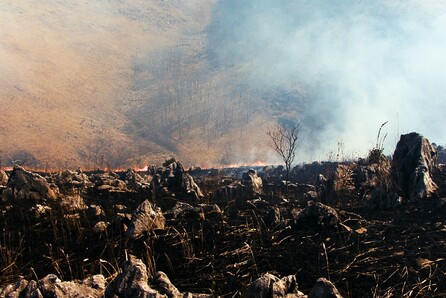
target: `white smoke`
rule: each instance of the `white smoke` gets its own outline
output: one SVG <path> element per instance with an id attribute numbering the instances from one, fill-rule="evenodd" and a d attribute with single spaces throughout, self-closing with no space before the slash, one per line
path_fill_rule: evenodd
<path id="1" fill-rule="evenodd" d="M 446 2 L 440 1 L 302 1 L 249 0 L 245 1 L 221 1 L 215 11 L 218 19 L 213 26 L 220 37 L 226 37 L 214 51 L 221 61 L 230 65 L 242 64 L 249 65 L 248 79 L 252 85 L 291 88 L 298 90 L 304 106 L 295 106 L 300 113 L 306 133 L 301 154 L 306 151 L 306 158 L 324 158 L 323 154 L 336 146 L 336 141 L 341 140 L 345 146 L 344 152 L 364 154 L 374 146 L 378 129 L 383 122 L 390 121 L 383 131 L 388 133 L 385 153 L 391 153 L 400 134 L 415 131 L 422 133 L 432 141 L 442 144 L 446 141 L 446 133 L 443 129 L 446 87 L 446 55 Z M 312 148 L 305 148 L 305 142 Z"/>

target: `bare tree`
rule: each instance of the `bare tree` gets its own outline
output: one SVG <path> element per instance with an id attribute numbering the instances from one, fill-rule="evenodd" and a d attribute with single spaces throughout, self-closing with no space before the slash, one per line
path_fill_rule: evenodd
<path id="1" fill-rule="evenodd" d="M 288 194 L 288 184 L 291 167 L 295 157 L 296 150 L 298 146 L 298 139 L 301 128 L 301 124 L 283 125 L 278 124 L 272 129 L 266 132 L 270 139 L 269 145 L 282 159 L 285 164 L 286 174 L 286 188 Z"/>

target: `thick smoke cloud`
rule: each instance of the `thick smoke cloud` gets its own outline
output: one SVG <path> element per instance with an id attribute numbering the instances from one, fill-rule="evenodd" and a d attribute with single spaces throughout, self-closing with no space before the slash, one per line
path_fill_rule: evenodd
<path id="1" fill-rule="evenodd" d="M 446 75 L 446 4 L 441 1 L 328 1 L 226 0 L 218 3 L 214 11 L 214 20 L 210 27 L 210 56 L 214 62 L 214 66 L 221 69 L 242 65 L 246 71 L 245 79 L 260 90 L 269 89 L 293 90 L 299 104 L 293 105 L 305 130 L 301 153 L 308 159 L 326 158 L 326 152 L 336 147 L 336 141 L 343 141 L 345 148 L 343 153 L 363 156 L 374 144 L 378 129 L 383 122 L 390 121 L 383 131 L 388 132 L 385 153 L 391 153 L 400 134 L 418 130 L 432 141 L 442 144 L 446 141 L 446 134 L 442 124 L 444 118 L 446 86 L 444 79 Z"/>

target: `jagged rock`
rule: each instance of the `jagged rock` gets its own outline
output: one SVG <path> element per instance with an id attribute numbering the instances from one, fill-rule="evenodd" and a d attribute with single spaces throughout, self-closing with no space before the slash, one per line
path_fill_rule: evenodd
<path id="1" fill-rule="evenodd" d="M 339 217 L 337 211 L 333 208 L 329 206 L 323 204 L 319 202 L 309 201 L 308 206 L 299 212 L 294 215 L 296 224 L 302 223 L 311 225 L 334 226 L 339 222 Z"/>
<path id="2" fill-rule="evenodd" d="M 7 174 L 2 170 L 0 170 L 0 186 L 6 186 L 9 178 Z"/>
<path id="3" fill-rule="evenodd" d="M 248 189 L 250 193 L 250 197 L 255 197 L 253 196 L 261 195 L 263 192 L 263 182 L 261 178 L 257 175 L 257 171 L 253 169 L 251 169 L 247 171 L 249 172 L 244 173 L 242 177 L 242 182 Z"/>
<path id="4" fill-rule="evenodd" d="M 298 290 L 296 279 L 294 275 L 287 276 L 281 279 L 269 273 L 267 273 L 262 276 L 248 285 L 246 289 L 245 296 L 250 297 L 262 298 L 285 297 L 292 298 L 290 297 L 302 298 L 306 297 L 303 293 Z"/>
<path id="5" fill-rule="evenodd" d="M 39 204 L 37 204 L 29 209 L 30 213 L 34 215 L 37 219 L 38 218 L 44 217 L 51 212 L 52 208 L 48 206 Z"/>
<path id="6" fill-rule="evenodd" d="M 159 168 L 151 182 L 152 193 L 154 198 L 159 198 L 165 196 L 176 196 L 195 201 L 199 201 L 203 196 L 203 194 L 191 175 L 186 171 L 184 169 L 181 163 L 173 158 L 168 160 L 163 164 L 164 168 Z"/>
<path id="7" fill-rule="evenodd" d="M 164 272 L 160 271 L 157 271 L 155 275 L 155 283 L 157 284 L 160 294 L 164 294 L 168 297 L 170 298 L 183 297 L 183 294 L 173 285 L 168 277 Z"/>
<path id="8" fill-rule="evenodd" d="M 336 197 L 335 187 L 334 183 L 334 179 L 330 178 L 326 178 L 323 174 L 319 174 L 316 180 L 316 190 L 318 199 L 321 203 L 326 204 L 331 201 Z"/>
<path id="9" fill-rule="evenodd" d="M 62 282 L 55 274 L 49 274 L 37 282 L 33 280 L 29 281 L 21 278 L 17 283 L 8 285 L 4 288 L 0 288 L 0 297 L 17 298 L 41 298 L 45 297 L 64 298 L 70 298 L 85 297 L 96 298 L 103 297 L 106 287 L 106 282 L 104 276 L 100 275 L 95 275 L 85 279 L 81 282 L 77 281 L 70 281 Z"/>
<path id="10" fill-rule="evenodd" d="M 216 195 L 219 200 L 226 203 L 233 200 L 238 200 L 238 201 L 243 199 L 247 200 L 249 198 L 247 188 L 243 185 L 242 185 L 240 181 L 237 181 L 230 184 L 231 185 L 226 185 L 218 189 Z"/>
<path id="11" fill-rule="evenodd" d="M 111 182 L 111 185 L 121 190 L 127 190 L 127 184 L 123 181 L 119 179 L 116 179 Z"/>
<path id="12" fill-rule="evenodd" d="M 237 205 L 241 206 L 245 205 L 248 200 L 259 197 L 263 192 L 263 183 L 262 178 L 258 176 L 255 170 L 252 169 L 242 174 L 242 181 L 233 181 L 230 185 L 226 185 L 217 190 L 216 196 L 221 201 L 226 203 L 230 201 L 235 200 Z"/>
<path id="13" fill-rule="evenodd" d="M 159 271 L 155 273 L 155 275 L 154 282 L 160 294 L 166 295 L 169 298 L 209 298 L 213 297 L 212 295 L 208 294 L 198 294 L 186 292 L 185 293 L 181 293 L 175 285 L 173 285 L 168 277 L 164 272 L 160 271 Z"/>
<path id="14" fill-rule="evenodd" d="M 21 297 L 28 298 L 43 298 L 43 296 L 39 288 L 38 289 L 38 284 L 36 281 L 32 280 L 28 283 L 28 284 L 26 288 L 22 291 L 21 296 Z"/>
<path id="15" fill-rule="evenodd" d="M 16 298 L 20 297 L 20 295 L 26 288 L 29 282 L 28 281 L 24 279 L 20 279 L 20 280 L 15 283 L 16 284 L 11 284 L 5 287 L 4 289 L 0 288 L 0 297 Z"/>
<path id="16" fill-rule="evenodd" d="M 87 297 L 96 298 L 103 297 L 106 288 L 94 288 L 86 284 L 81 284 L 76 282 L 70 281 L 65 282 L 55 283 L 55 292 L 53 297 L 63 297 L 70 298 Z"/>
<path id="17" fill-rule="evenodd" d="M 80 211 L 86 210 L 89 208 L 88 207 L 85 203 L 83 198 L 78 194 L 74 194 L 72 195 L 67 195 L 63 196 L 57 201 L 59 206 L 64 213 L 72 214 L 77 213 Z"/>
<path id="18" fill-rule="evenodd" d="M 52 189 L 47 181 L 41 176 L 35 173 L 30 172 L 19 166 L 15 166 L 10 176 L 8 181 L 7 186 L 10 190 L 9 192 L 3 192 L 10 196 L 10 199 L 19 200 L 31 200 L 35 202 L 39 202 L 49 200 L 53 200 L 57 198 L 56 192 Z"/>
<path id="19" fill-rule="evenodd" d="M 99 222 L 98 222 L 93 226 L 92 231 L 97 234 L 99 234 L 104 233 L 107 229 L 107 227 L 111 224 L 108 222 L 101 221 Z"/>
<path id="20" fill-rule="evenodd" d="M 415 132 L 401 136 L 394 153 L 392 165 L 392 175 L 394 186 L 397 190 L 401 192 L 404 198 L 411 200 L 429 197 L 437 190 L 437 186 L 432 179 L 432 173 L 436 166 L 437 153 L 435 149 L 425 137 Z"/>
<path id="21" fill-rule="evenodd" d="M 157 229 L 164 229 L 166 220 L 159 208 L 154 209 L 150 201 L 146 200 L 142 203 L 141 203 L 133 213 L 130 225 L 126 233 L 126 237 L 131 238 L 136 238 L 140 237 L 143 233 Z"/>
<path id="22" fill-rule="evenodd" d="M 116 280 L 107 287 L 106 293 L 105 297 L 116 297 L 116 296 L 124 298 L 141 297 L 166 297 L 161 295 L 155 290 L 151 288 L 148 284 L 149 277 L 146 265 L 139 259 L 131 255 L 130 254 L 130 259 L 124 263 L 123 269 L 121 273 L 117 276 Z"/>
<path id="23" fill-rule="evenodd" d="M 144 180 L 141 175 L 140 175 L 132 169 L 127 169 L 126 173 L 125 174 L 125 182 L 130 188 L 134 190 L 138 190 L 142 187 L 144 186 Z"/>
<path id="24" fill-rule="evenodd" d="M 72 171 L 66 170 L 58 173 L 54 178 L 55 182 L 63 193 L 70 194 L 75 189 L 84 188 L 92 185 L 92 184 L 87 175 L 83 173 L 79 168 L 77 171 Z"/>
<path id="25" fill-rule="evenodd" d="M 271 274 L 267 273 L 262 276 L 256 280 L 249 284 L 246 290 L 246 297 L 252 297 L 265 298 L 272 297 L 272 292 L 273 284 L 278 281 L 279 281 L 279 278 Z"/>
<path id="26" fill-rule="evenodd" d="M 90 179 L 94 182 L 94 187 L 97 191 L 102 192 L 108 193 L 113 192 L 128 192 L 127 184 L 122 180 L 121 180 L 119 175 L 111 171 L 107 171 L 109 172 L 104 172 L 98 173 L 91 175 Z"/>
<path id="27" fill-rule="evenodd" d="M 99 274 L 89 277 L 84 279 L 82 283 L 94 289 L 99 289 L 97 290 L 105 291 L 106 287 L 106 283 L 107 283 L 103 275 Z"/>
<path id="28" fill-rule="evenodd" d="M 93 204 L 88 207 L 88 213 L 90 216 L 94 216 L 97 217 L 105 215 L 105 214 L 104 210 L 100 206 Z"/>
<path id="29" fill-rule="evenodd" d="M 342 298 L 342 297 L 337 289 L 331 282 L 324 278 L 319 278 L 316 282 L 315 286 L 313 288 L 310 292 L 308 296 L 308 298 Z"/>
<path id="30" fill-rule="evenodd" d="M 180 218 L 190 220 L 204 220 L 204 214 L 202 209 L 198 207 L 198 208 L 194 207 L 189 204 L 182 202 L 177 202 L 175 206 L 170 210 L 169 210 L 163 214 L 169 219 L 176 219 Z"/>
<path id="31" fill-rule="evenodd" d="M 223 214 L 221 209 L 220 208 L 217 204 L 199 204 L 198 206 L 201 208 L 204 213 L 204 215 L 205 219 L 209 219 L 211 220 L 218 219 L 222 219 Z"/>
<path id="32" fill-rule="evenodd" d="M 44 296 L 49 297 L 47 296 L 54 297 L 55 292 L 56 290 L 56 284 L 61 282 L 61 281 L 56 275 L 52 274 L 48 274 L 48 275 L 38 281 L 38 285 L 39 289 Z"/>

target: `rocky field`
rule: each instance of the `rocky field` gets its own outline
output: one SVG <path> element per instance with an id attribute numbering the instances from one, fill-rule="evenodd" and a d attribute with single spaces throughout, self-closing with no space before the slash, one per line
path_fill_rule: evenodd
<path id="1" fill-rule="evenodd" d="M 176 159 L 167 160 L 162 166 L 152 166 L 145 172 L 129 170 L 123 172 L 68 170 L 57 172 L 32 172 L 17 165 L 12 169 L 0 172 L 0 297 L 334 297 L 446 297 L 446 261 L 443 256 L 446 246 L 446 168 L 437 162 L 437 149 L 418 133 L 402 135 L 391 160 L 378 149 L 372 150 L 367 158 L 352 162 L 332 163 L 315 163 L 294 168 L 287 184 L 284 180 L 285 172 L 281 167 L 217 169 L 184 168 Z"/>

